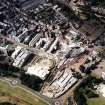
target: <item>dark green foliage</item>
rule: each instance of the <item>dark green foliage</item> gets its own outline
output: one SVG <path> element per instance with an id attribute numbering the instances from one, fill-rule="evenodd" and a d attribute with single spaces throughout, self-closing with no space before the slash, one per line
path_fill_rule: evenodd
<path id="1" fill-rule="evenodd" d="M 95 98 L 100 96 L 94 92 L 90 90 L 91 91 L 87 92 L 87 97 L 90 98 Z"/>
<path id="2" fill-rule="evenodd" d="M 95 6 L 98 5 L 105 3 L 105 1 L 103 0 L 88 0 L 92 3 L 91 4 Z"/>
<path id="3" fill-rule="evenodd" d="M 99 56 L 103 58 L 105 58 L 105 49 L 103 49 L 99 52 Z"/>
<path id="4" fill-rule="evenodd" d="M 79 90 L 81 91 L 77 90 L 73 93 L 75 94 L 74 98 L 77 103 L 77 105 L 87 105 L 85 96 L 83 95 L 82 90 L 83 90 L 85 89 L 81 89 Z"/>
<path id="5" fill-rule="evenodd" d="M 94 91 L 94 89 L 95 91 L 94 86 L 97 85 L 102 82 L 102 79 L 99 78 L 98 80 L 96 77 L 88 76 L 87 78 L 83 80 L 81 84 L 78 86 L 74 92 L 74 98 L 77 103 L 77 105 L 87 105 L 86 97 L 87 98 L 92 98 L 99 97 L 99 95 Z"/>
<path id="6" fill-rule="evenodd" d="M 43 82 L 40 78 L 33 75 L 26 74 L 23 72 L 22 74 L 21 72 L 20 80 L 23 82 L 21 83 L 31 88 L 32 89 L 37 90 L 35 91 L 40 91 L 41 88 L 43 84 Z"/>
<path id="7" fill-rule="evenodd" d="M 15 105 L 17 104 L 13 104 L 8 102 L 3 102 L 1 103 L 0 104 L 1 105 Z"/>

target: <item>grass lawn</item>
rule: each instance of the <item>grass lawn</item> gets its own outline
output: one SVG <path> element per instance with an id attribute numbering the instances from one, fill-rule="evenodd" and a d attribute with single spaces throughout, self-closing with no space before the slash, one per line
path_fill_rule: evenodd
<path id="1" fill-rule="evenodd" d="M 45 100 L 42 100 L 38 97 L 30 93 L 19 87 L 13 87 L 8 84 L 8 83 L 1 80 L 0 81 L 0 93 L 4 92 L 5 93 L 11 96 L 13 96 L 19 98 L 20 98 L 25 101 L 33 105 L 49 105 L 45 102 L 43 101 Z"/>
<path id="2" fill-rule="evenodd" d="M 90 105 L 105 105 L 105 98 L 100 96 L 99 98 L 95 98 L 87 99 L 87 104 Z"/>

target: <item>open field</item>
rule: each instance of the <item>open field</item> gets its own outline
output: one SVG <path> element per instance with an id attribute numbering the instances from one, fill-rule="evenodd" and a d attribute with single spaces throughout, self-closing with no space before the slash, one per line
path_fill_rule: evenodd
<path id="1" fill-rule="evenodd" d="M 16 103 L 16 105 L 33 105 L 20 99 L 15 97 L 8 96 L 4 95 L 6 96 L 0 96 L 0 100 L 0 105 L 4 105 L 5 104 L 1 104 L 2 103 L 9 102 L 10 103 L 14 103 L 12 104 Z"/>
<path id="2" fill-rule="evenodd" d="M 105 72 L 105 59 L 101 61 L 96 69 L 92 71 L 92 74 L 98 77 L 101 77 L 102 74 L 100 73 Z"/>
<path id="3" fill-rule="evenodd" d="M 101 96 L 99 98 L 95 98 L 87 99 L 87 104 L 90 105 L 105 105 L 105 98 Z"/>
<path id="4" fill-rule="evenodd" d="M 48 105 L 48 104 L 35 95 L 32 94 L 21 88 L 17 86 L 18 87 L 13 87 L 8 84 L 7 82 L 0 80 L 0 93 L 4 93 L 10 96 L 18 98 L 24 100 L 24 101 L 33 105 Z"/>

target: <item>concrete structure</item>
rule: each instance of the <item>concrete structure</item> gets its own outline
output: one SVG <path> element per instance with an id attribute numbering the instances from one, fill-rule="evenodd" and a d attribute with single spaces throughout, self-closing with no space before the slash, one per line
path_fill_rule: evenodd
<path id="1" fill-rule="evenodd" d="M 17 55 L 21 52 L 22 48 L 21 46 L 18 46 L 14 49 L 16 50 L 12 53 L 11 57 L 14 59 L 15 59 Z"/>
<path id="2" fill-rule="evenodd" d="M 103 79 L 104 81 L 105 79 L 105 72 L 102 72 L 101 75 Z"/>
<path id="3" fill-rule="evenodd" d="M 38 34 L 30 41 L 29 46 L 31 47 L 36 45 L 37 41 L 41 38 L 42 34 Z"/>
<path id="4" fill-rule="evenodd" d="M 18 5 L 23 9 L 25 10 L 34 8 L 38 6 L 40 4 L 46 3 L 44 2 L 47 0 L 18 0 Z M 16 1 L 17 1 L 17 0 L 16 0 Z"/>
<path id="5" fill-rule="evenodd" d="M 48 91 L 44 92 L 43 95 L 44 95 L 51 98 L 56 98 L 63 94 L 65 92 L 71 87 L 79 80 L 73 76 L 71 71 L 69 69 L 65 69 L 64 73 L 62 70 L 63 74 L 62 72 L 61 75 L 57 76 L 59 77 L 57 78 L 53 81 L 49 87 Z"/>
<path id="6" fill-rule="evenodd" d="M 82 65 L 80 66 L 80 70 L 83 72 L 87 72 L 94 69 L 96 66 L 101 60 L 101 58 L 100 57 L 94 58 L 90 58 L 92 57 L 88 58 L 86 62 Z"/>
<path id="7" fill-rule="evenodd" d="M 31 52 L 27 50 L 22 48 L 21 46 L 17 46 L 15 49 L 15 50 L 12 55 L 11 57 L 13 58 L 14 62 L 13 61 L 13 66 L 18 67 L 19 67 L 19 68 L 23 66 L 23 65 L 28 59 L 31 53 Z"/>
<path id="8" fill-rule="evenodd" d="M 43 80 L 45 80 L 47 76 L 50 72 L 50 70 L 54 65 L 54 63 L 52 59 L 46 58 L 40 58 L 39 60 L 35 62 L 34 60 L 33 63 L 32 62 L 30 68 L 29 66 L 27 72 L 26 73 L 28 74 L 37 76 Z"/>
<path id="9" fill-rule="evenodd" d="M 51 52 L 54 48 L 58 42 L 59 38 L 58 36 L 50 47 L 50 49 L 46 52 L 50 53 L 51 53 Z"/>
<path id="10" fill-rule="evenodd" d="M 97 91 L 101 93 L 104 98 L 105 96 L 105 84 L 100 84 L 97 89 Z"/>

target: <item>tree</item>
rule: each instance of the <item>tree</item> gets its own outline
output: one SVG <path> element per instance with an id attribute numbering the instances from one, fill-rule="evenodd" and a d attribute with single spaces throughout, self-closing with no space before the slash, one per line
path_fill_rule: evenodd
<path id="1" fill-rule="evenodd" d="M 32 75 L 26 74 L 23 72 L 22 71 L 20 78 L 20 79 L 22 83 L 23 84 L 37 91 L 41 91 L 40 90 L 43 84 L 43 82 L 39 77 Z"/>
<path id="2" fill-rule="evenodd" d="M 87 94 L 87 97 L 90 98 L 95 98 L 100 96 L 94 92 L 90 90 Z"/>

